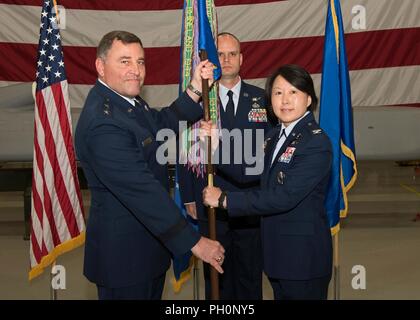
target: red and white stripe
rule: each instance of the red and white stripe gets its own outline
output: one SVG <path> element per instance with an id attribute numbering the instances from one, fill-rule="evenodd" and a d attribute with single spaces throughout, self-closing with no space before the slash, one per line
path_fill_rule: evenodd
<path id="1" fill-rule="evenodd" d="M 31 216 L 32 222 L 30 252 L 31 269 L 30 278 L 35 276 L 61 253 L 72 249 L 72 245 L 68 246 L 68 242 L 81 235 L 85 229 L 84 215 L 81 195 L 78 182 L 73 144 L 67 81 L 63 81 L 36 92 L 34 148 L 32 199 L 32 211 Z"/>
<path id="2" fill-rule="evenodd" d="M 80 108 L 83 104 L 87 93 L 96 78 L 94 64 L 96 45 L 105 32 L 117 29 L 130 31 L 140 36 L 146 48 L 147 77 L 143 95 L 154 106 L 166 105 L 177 95 L 179 76 L 179 48 L 183 0 L 125 1 L 111 0 L 103 1 L 85 1 L 61 0 L 58 4 L 66 8 L 66 29 L 61 31 L 63 42 L 70 96 L 73 107 Z M 353 106 L 420 105 L 420 88 L 420 55 L 418 41 L 420 37 L 420 0 L 347 0 L 342 2 L 342 13 L 344 21 L 351 79 Z M 216 0 L 219 30 L 232 32 L 241 39 L 244 62 L 241 73 L 242 77 L 255 84 L 263 86 L 264 80 L 276 66 L 286 63 L 297 63 L 307 68 L 314 76 L 318 88 L 322 63 L 323 39 L 327 2 L 323 0 L 287 0 L 281 1 L 245 0 Z M 0 19 L 2 26 L 0 37 L 0 86 L 18 82 L 28 82 L 34 79 L 40 13 L 39 0 L 0 0 Z M 366 30 L 352 30 L 352 8 L 359 4 L 366 8 Z M 9 63 L 13 55 L 15 64 Z"/>

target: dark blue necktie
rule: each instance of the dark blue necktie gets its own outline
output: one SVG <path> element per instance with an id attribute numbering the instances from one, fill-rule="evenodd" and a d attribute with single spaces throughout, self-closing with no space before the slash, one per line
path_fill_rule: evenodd
<path id="1" fill-rule="evenodd" d="M 281 139 L 282 136 L 286 137 L 285 138 L 286 140 L 287 137 L 285 131 L 287 129 L 283 129 L 279 139 Z"/>
<path id="2" fill-rule="evenodd" d="M 227 94 L 229 98 L 228 102 L 226 105 L 225 111 L 230 127 L 233 127 L 234 121 L 234 108 L 233 93 L 230 89 L 227 93 Z"/>

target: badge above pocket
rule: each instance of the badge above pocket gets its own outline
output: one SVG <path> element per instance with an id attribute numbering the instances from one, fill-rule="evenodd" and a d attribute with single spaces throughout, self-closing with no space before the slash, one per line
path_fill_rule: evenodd
<path id="1" fill-rule="evenodd" d="M 251 110 L 248 114 L 248 121 L 251 122 L 267 122 L 267 114 L 266 109 L 262 107 L 259 103 L 259 100 L 261 100 L 261 97 L 253 97 L 252 100 Z"/>

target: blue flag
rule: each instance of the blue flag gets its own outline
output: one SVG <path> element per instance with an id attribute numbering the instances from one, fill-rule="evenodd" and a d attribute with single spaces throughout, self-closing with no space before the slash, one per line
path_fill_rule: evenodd
<path id="1" fill-rule="evenodd" d="M 208 3 L 210 11 L 210 15 L 212 22 L 216 22 L 212 13 L 215 12 L 214 3 L 210 0 L 205 1 L 199 0 L 184 0 L 183 17 L 181 34 L 180 77 L 179 94 L 181 95 L 186 88 L 191 79 L 192 74 L 195 67 L 199 62 L 199 49 L 206 50 L 210 61 L 215 64 L 214 77 L 216 79 L 220 78 L 221 69 L 209 21 L 206 10 Z M 182 289 L 182 285 L 190 278 L 194 258 L 191 252 L 188 252 L 183 255 L 173 257 L 173 264 L 174 278 L 172 282 L 174 291 L 178 292 Z M 196 141 L 198 130 L 193 130 L 199 128 L 199 122 L 192 125 L 193 129 L 188 128 L 179 138 L 183 142 L 178 153 L 178 159 L 183 157 L 187 158 L 190 150 L 196 156 L 197 150 L 193 148 L 197 146 Z M 192 225 L 198 230 L 198 223 L 188 215 L 182 202 L 181 197 L 178 180 L 178 174 L 176 171 L 175 180 L 174 199 L 183 214 Z M 212 119 L 218 119 L 219 112 L 217 107 L 217 88 L 215 85 L 209 93 L 210 107 L 210 112 Z M 193 166 L 188 162 L 189 167 L 198 174 L 205 174 L 202 170 L 203 167 L 197 159 L 193 160 L 199 165 Z M 218 27 L 213 23 L 214 28 Z M 191 135 L 194 139 L 189 139 Z M 199 44 L 201 40 L 201 47 Z"/>
<path id="2" fill-rule="evenodd" d="M 184 254 L 179 256 L 173 257 L 173 270 L 175 279 L 171 282 L 176 293 L 182 289 L 182 285 L 191 277 L 191 271 L 193 264 L 193 258 L 191 251 Z M 175 177 L 174 196 L 174 200 L 178 207 L 181 209 L 182 213 L 193 227 L 198 231 L 198 226 L 197 221 L 190 217 L 187 213 L 181 199 L 180 190 L 178 180 L 178 174 L 176 169 Z"/>
<path id="3" fill-rule="evenodd" d="M 215 65 L 214 74 L 214 79 L 216 80 L 220 78 L 221 74 L 221 68 L 216 47 L 208 17 L 207 12 L 206 0 L 197 0 L 198 8 L 199 33 L 198 46 L 200 50 L 206 50 L 208 57 L 209 61 Z"/>
<path id="4" fill-rule="evenodd" d="M 323 62 L 320 105 L 320 125 L 329 137 L 331 141 L 333 149 L 333 157 L 332 170 L 326 199 L 325 203 L 332 233 L 333 234 L 339 231 L 339 227 L 340 217 L 345 217 L 347 214 L 347 193 L 356 181 L 357 174 L 353 127 L 353 121 L 349 75 L 344 37 L 343 24 L 339 0 L 329 0 L 326 24 Z"/>
<path id="5" fill-rule="evenodd" d="M 214 79 L 217 80 L 221 75 L 221 68 L 215 44 L 215 38 L 217 34 L 217 25 L 216 12 L 213 0 L 184 0 L 183 15 L 183 20 L 181 34 L 181 49 L 180 80 L 179 93 L 181 94 L 187 87 L 190 82 L 193 71 L 200 61 L 199 50 L 206 50 L 208 58 L 215 66 L 214 73 Z M 205 172 L 205 167 L 203 163 L 205 156 L 196 141 L 198 141 L 200 122 L 198 121 L 190 127 L 188 127 L 180 137 L 180 163 L 187 164 L 188 168 L 198 176 L 204 176 Z M 209 92 L 209 100 L 210 118 L 220 126 L 220 108 L 218 102 L 218 85 L 213 85 Z"/>

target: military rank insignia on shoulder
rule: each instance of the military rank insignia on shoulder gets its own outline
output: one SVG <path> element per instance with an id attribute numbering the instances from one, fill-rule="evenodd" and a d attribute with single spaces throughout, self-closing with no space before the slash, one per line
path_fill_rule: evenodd
<path id="1" fill-rule="evenodd" d="M 103 114 L 107 116 L 110 116 L 111 114 L 111 109 L 109 104 L 109 100 L 110 99 L 106 98 L 103 105 Z"/>
<path id="2" fill-rule="evenodd" d="M 298 144 L 300 139 L 304 136 L 300 133 L 296 134 L 298 135 L 291 134 L 295 137 L 293 141 L 291 141 L 290 145 L 292 145 L 293 146 Z"/>
<path id="3" fill-rule="evenodd" d="M 311 131 L 313 135 L 321 134 L 322 133 L 322 129 L 315 129 Z"/>

